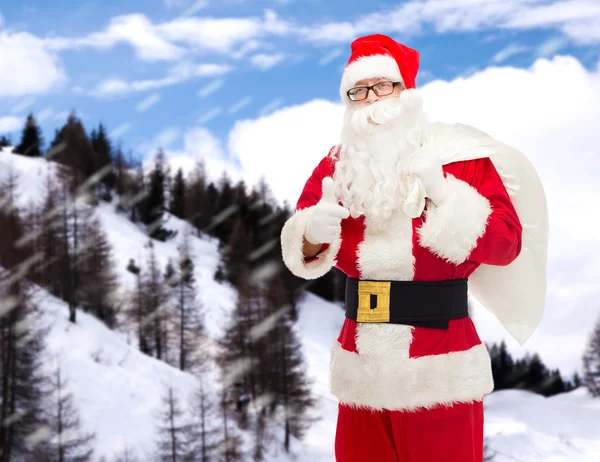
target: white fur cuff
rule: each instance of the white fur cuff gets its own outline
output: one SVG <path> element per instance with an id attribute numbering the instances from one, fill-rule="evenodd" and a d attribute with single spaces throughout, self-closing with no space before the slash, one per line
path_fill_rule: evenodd
<path id="1" fill-rule="evenodd" d="M 282 257 L 285 264 L 293 274 L 304 279 L 315 279 L 324 275 L 334 266 L 336 262 L 335 258 L 341 245 L 341 237 L 338 238 L 328 246 L 328 248 L 318 255 L 314 261 L 305 262 L 302 248 L 306 225 L 314 210 L 314 205 L 295 212 L 286 222 L 282 228 L 281 237 Z"/>
<path id="2" fill-rule="evenodd" d="M 463 263 L 468 257 L 477 244 L 477 240 L 484 234 L 492 208 L 488 199 L 467 183 L 449 174 L 446 176 L 447 186 L 447 194 L 442 204 L 437 207 L 431 204 L 425 212 L 424 222 L 418 230 L 420 245 L 429 249 L 435 254 L 456 265 Z"/>
<path id="3" fill-rule="evenodd" d="M 490 357 L 484 344 L 477 345 L 468 350 L 414 358 L 392 357 L 386 354 L 379 357 L 365 356 L 342 349 L 337 339 L 332 346 L 330 380 L 332 393 L 342 403 L 358 408 L 398 410 L 414 410 L 461 402 L 470 402 L 481 399 L 493 390 L 493 382 Z"/>

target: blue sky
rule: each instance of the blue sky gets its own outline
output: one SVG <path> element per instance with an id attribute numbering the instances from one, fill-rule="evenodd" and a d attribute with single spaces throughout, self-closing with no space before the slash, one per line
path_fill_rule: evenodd
<path id="1" fill-rule="evenodd" d="M 47 142 L 64 119 L 66 112 L 75 109 L 89 130 L 101 120 L 125 148 L 145 156 L 159 144 L 171 149 L 183 149 L 183 133 L 191 127 L 202 126 L 223 143 L 237 120 L 258 118 L 276 110 L 318 98 L 339 102 L 338 89 L 342 69 L 348 58 L 350 41 L 363 34 L 384 33 L 421 51 L 421 66 L 416 85 L 421 86 L 436 79 L 453 80 L 494 65 L 528 67 L 538 58 L 569 53 L 590 70 L 598 61 L 600 7 L 596 1 L 559 2 L 551 0 L 488 1 L 452 0 L 412 2 L 357 2 L 321 0 L 108 0 L 102 1 L 56 0 L 12 2 L 5 0 L 0 4 L 0 57 L 2 61 L 0 99 L 0 131 L 19 138 L 18 123 L 30 110 L 39 115 Z"/>

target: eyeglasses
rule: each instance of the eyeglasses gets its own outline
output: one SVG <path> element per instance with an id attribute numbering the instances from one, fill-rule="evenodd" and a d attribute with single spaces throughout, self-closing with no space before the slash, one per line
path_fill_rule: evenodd
<path id="1" fill-rule="evenodd" d="M 358 101 L 366 99 L 371 88 L 377 96 L 386 96 L 392 93 L 397 85 L 402 85 L 402 82 L 397 82 L 383 81 L 370 86 L 358 86 L 348 90 L 347 94 L 349 98 L 353 101 Z"/>

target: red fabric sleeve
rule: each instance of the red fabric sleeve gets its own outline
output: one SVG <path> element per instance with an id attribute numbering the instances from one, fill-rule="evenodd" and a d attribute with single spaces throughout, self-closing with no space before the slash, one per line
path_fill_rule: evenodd
<path id="1" fill-rule="evenodd" d="M 489 157 L 474 161 L 475 174 L 471 186 L 477 189 L 479 193 L 488 199 L 492 208 L 492 213 L 489 217 L 484 234 L 478 240 L 476 246 L 469 255 L 468 260 L 490 265 L 505 266 L 511 263 L 520 254 L 522 246 L 522 225 L 501 178 Z"/>
<path id="2" fill-rule="evenodd" d="M 325 177 L 333 175 L 334 169 L 334 160 L 330 155 L 335 148 L 334 146 L 330 150 L 328 155 L 324 157 L 313 171 L 310 177 L 307 181 L 297 202 L 296 210 L 301 210 L 317 204 L 320 200 L 322 196 L 322 181 Z M 324 251 L 329 247 L 329 244 L 323 244 L 318 254 L 313 257 L 305 258 L 305 262 L 309 262 L 317 259 L 319 254 Z"/>

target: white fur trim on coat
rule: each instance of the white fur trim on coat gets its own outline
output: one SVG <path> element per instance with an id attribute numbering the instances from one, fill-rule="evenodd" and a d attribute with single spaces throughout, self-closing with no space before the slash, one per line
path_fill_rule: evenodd
<path id="1" fill-rule="evenodd" d="M 343 73 L 340 89 L 340 94 L 343 102 L 350 102 L 346 92 L 355 86 L 356 82 L 365 79 L 380 77 L 389 78 L 395 81 L 403 81 L 398 65 L 394 58 L 389 55 L 381 54 L 383 55 L 374 55 L 361 57 L 349 64 L 345 69 Z"/>
<path id="2" fill-rule="evenodd" d="M 302 248 L 306 225 L 314 210 L 314 205 L 304 209 L 297 211 L 287 220 L 282 229 L 281 236 L 282 257 L 285 264 L 294 275 L 306 279 L 315 279 L 324 275 L 336 264 L 335 256 L 336 257 L 341 245 L 341 237 L 332 242 L 327 249 L 320 253 L 315 260 L 309 262 L 305 262 Z"/>
<path id="3" fill-rule="evenodd" d="M 390 355 L 366 356 L 342 349 L 337 339 L 332 346 L 330 369 L 331 392 L 342 403 L 357 408 L 399 410 L 415 410 L 462 402 L 470 402 L 481 399 L 493 390 L 493 381 L 490 357 L 484 344 L 477 345 L 468 350 L 444 354 L 410 358 Z"/>
<path id="4" fill-rule="evenodd" d="M 394 210 L 383 230 L 374 229 L 368 216 L 365 217 L 364 239 L 358 244 L 357 255 L 357 265 L 362 279 L 385 280 L 413 280 L 414 273 L 415 258 L 413 254 L 413 237 L 412 220 L 401 210 Z"/>
<path id="5" fill-rule="evenodd" d="M 424 222 L 418 230 L 420 245 L 429 249 L 435 254 L 456 265 L 463 263 L 468 257 L 477 244 L 477 240 L 484 234 L 492 208 L 489 200 L 467 183 L 449 174 L 446 177 L 448 193 L 443 203 L 437 207 L 431 203 L 425 213 Z"/>

